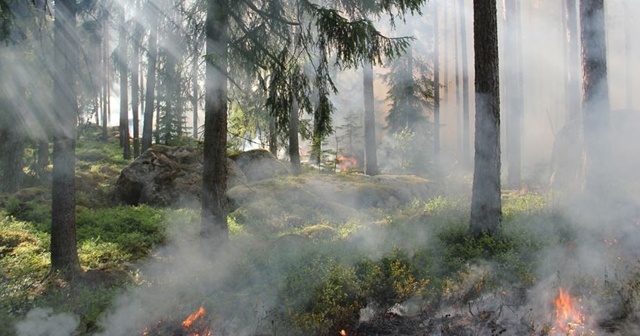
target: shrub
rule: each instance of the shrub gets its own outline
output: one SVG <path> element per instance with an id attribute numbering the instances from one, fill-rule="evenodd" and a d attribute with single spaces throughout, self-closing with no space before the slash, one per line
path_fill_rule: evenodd
<path id="1" fill-rule="evenodd" d="M 77 218 L 77 237 L 80 244 L 86 241 L 94 241 L 95 244 L 106 243 L 116 244 L 121 252 L 120 257 L 127 256 L 134 260 L 146 256 L 150 249 L 155 245 L 163 243 L 166 239 L 164 234 L 166 225 L 163 219 L 164 210 L 154 208 L 147 206 L 119 206 L 114 208 L 94 209 L 84 209 L 79 212 Z"/>

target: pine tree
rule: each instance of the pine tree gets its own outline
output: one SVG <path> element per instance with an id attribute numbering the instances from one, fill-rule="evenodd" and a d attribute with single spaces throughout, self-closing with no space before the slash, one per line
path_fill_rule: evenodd
<path id="1" fill-rule="evenodd" d="M 500 229 L 502 217 L 501 200 L 500 167 L 500 107 L 499 84 L 499 61 L 497 27 L 497 7 L 496 0 L 474 0 L 474 37 L 476 108 L 474 168 L 470 223 L 470 232 L 472 236 L 495 235 Z"/>

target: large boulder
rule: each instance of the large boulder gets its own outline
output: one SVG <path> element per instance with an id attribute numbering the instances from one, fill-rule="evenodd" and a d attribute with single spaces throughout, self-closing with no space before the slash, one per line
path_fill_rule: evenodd
<path id="1" fill-rule="evenodd" d="M 255 149 L 230 156 L 230 157 L 238 166 L 243 171 L 249 182 L 253 182 L 275 177 L 290 174 L 289 168 L 275 157 L 271 152 L 263 149 Z"/>
<path id="2" fill-rule="evenodd" d="M 186 147 L 175 147 L 156 145 L 147 150 L 133 162 L 121 172 L 115 187 L 115 196 L 117 200 L 131 205 L 146 204 L 164 206 L 176 206 L 192 204 L 200 199 L 202 184 L 203 154 L 201 149 Z M 246 182 L 248 180 L 233 160 L 227 159 L 228 175 L 227 183 L 229 188 Z"/>

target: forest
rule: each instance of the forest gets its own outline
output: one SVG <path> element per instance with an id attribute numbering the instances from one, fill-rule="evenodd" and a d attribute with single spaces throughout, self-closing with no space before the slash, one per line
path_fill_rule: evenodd
<path id="1" fill-rule="evenodd" d="M 640 110 L 635 109 L 634 91 L 640 68 L 639 47 L 633 37 L 640 4 L 632 0 L 167 0 L 0 0 L 0 336 L 347 335 L 351 336 L 432 335 L 640 335 L 640 145 Z"/>

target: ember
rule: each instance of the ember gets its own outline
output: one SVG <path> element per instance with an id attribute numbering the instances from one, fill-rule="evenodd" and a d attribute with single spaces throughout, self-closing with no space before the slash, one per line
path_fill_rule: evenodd
<path id="1" fill-rule="evenodd" d="M 568 292 L 559 287 L 559 293 L 554 301 L 556 309 L 556 322 L 551 331 L 551 335 L 557 335 L 580 336 L 593 335 L 594 331 L 589 329 L 585 324 L 586 320 L 581 308 L 576 306 L 576 300 L 571 297 Z"/>

